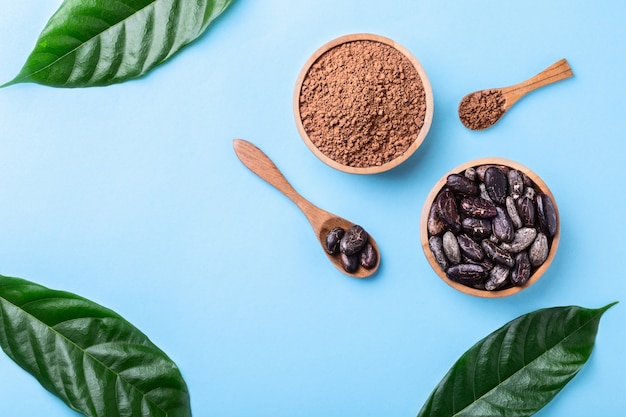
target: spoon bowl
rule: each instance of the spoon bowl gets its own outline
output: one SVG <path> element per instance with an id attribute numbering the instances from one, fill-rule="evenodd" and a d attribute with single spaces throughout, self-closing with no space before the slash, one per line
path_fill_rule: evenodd
<path id="1" fill-rule="evenodd" d="M 303 197 L 295 190 L 267 155 L 251 143 L 242 139 L 234 139 L 233 146 L 236 154 L 243 164 L 258 176 L 276 188 L 297 205 L 309 221 L 324 252 L 333 265 L 343 273 L 355 278 L 365 278 L 371 276 L 377 271 L 380 264 L 380 252 L 378 246 L 373 238 L 369 236 L 368 241 L 374 248 L 378 256 L 374 267 L 367 269 L 361 266 L 354 272 L 350 273 L 345 270 L 339 256 L 329 254 L 325 247 L 325 240 L 328 233 L 335 227 L 340 227 L 346 230 L 356 224 L 346 219 L 319 208 Z"/>
<path id="2" fill-rule="evenodd" d="M 479 90 L 464 96 L 460 103 L 458 112 L 461 122 L 468 128 L 472 130 L 482 130 L 492 126 L 520 99 L 527 94 L 539 88 L 573 76 L 573 73 L 566 59 L 561 59 L 529 79 L 514 85 L 502 88 Z"/>

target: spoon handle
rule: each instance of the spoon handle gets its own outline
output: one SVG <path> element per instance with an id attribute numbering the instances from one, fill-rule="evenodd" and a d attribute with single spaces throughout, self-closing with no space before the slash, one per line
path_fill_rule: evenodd
<path id="1" fill-rule="evenodd" d="M 566 59 L 561 59 L 534 76 L 523 82 L 502 89 L 503 94 L 506 96 L 507 102 L 507 107 L 511 106 L 523 96 L 532 91 L 539 88 L 573 76 L 573 73 Z"/>
<path id="2" fill-rule="evenodd" d="M 268 156 L 256 146 L 246 140 L 240 139 L 236 139 L 232 142 L 236 154 L 243 164 L 258 176 L 276 188 L 296 204 L 303 212 L 308 213 L 317 209 L 315 206 L 299 194 L 292 186 Z"/>

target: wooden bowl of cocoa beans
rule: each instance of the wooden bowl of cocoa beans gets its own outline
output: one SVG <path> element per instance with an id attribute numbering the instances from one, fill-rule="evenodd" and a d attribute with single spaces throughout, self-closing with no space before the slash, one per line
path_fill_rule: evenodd
<path id="1" fill-rule="evenodd" d="M 341 36 L 322 45 L 306 62 L 297 79 L 293 98 L 294 116 L 299 133 L 307 147 L 323 162 L 340 171 L 357 174 L 374 174 L 390 170 L 408 159 L 423 142 L 430 128 L 434 109 L 432 88 L 424 70 L 419 61 L 406 49 L 391 39 L 375 34 L 360 33 Z"/>
<path id="2" fill-rule="evenodd" d="M 426 199 L 422 213 L 420 225 L 421 243 L 427 259 L 434 270 L 442 280 L 455 289 L 470 295 L 489 298 L 498 298 L 515 294 L 534 284 L 544 273 L 552 262 L 558 247 L 560 235 L 560 223 L 558 209 L 553 194 L 539 176 L 521 164 L 503 158 L 491 157 L 467 162 L 451 170 L 436 183 Z"/>

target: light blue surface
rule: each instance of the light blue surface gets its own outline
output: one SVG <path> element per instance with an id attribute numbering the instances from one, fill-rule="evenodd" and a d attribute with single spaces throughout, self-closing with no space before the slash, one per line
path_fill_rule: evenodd
<path id="1" fill-rule="evenodd" d="M 602 320 L 595 349 L 587 366 L 538 416 L 615 416 L 624 414 L 626 277 L 624 273 L 625 193 L 626 2 L 618 1 L 415 1 L 323 0 L 317 1 L 237 0 L 199 41 L 142 80 L 104 88 L 62 90 L 27 83 L 0 90 L 0 274 L 25 278 L 49 287 L 74 292 L 112 308 L 140 328 L 179 365 L 190 388 L 194 416 L 414 416 L 449 367 L 472 344 L 515 317 L 539 308 L 574 304 L 593 308 L 622 300 Z M 404 165 L 384 174 L 366 177 L 341 173 L 318 161 L 300 139 L 293 119 L 292 96 L 297 75 L 310 55 L 322 44 L 343 34 L 371 32 L 392 38 L 415 54 L 428 74 L 436 100 L 432 128 L 423 146 Z M 518 295 L 498 300 L 474 298 L 457 292 L 443 283 L 428 265 L 420 246 L 419 219 L 426 194 L 444 173 L 467 160 L 498 155 L 528 166 L 549 184 L 561 213 L 561 243 L 553 265 L 536 285 Z M 244 167 L 232 151 L 232 139 L 239 137 L 253 141 L 273 159 L 298 191 L 319 206 L 364 225 L 381 246 L 383 262 L 377 277 L 364 281 L 347 278 L 328 264 L 304 217 L 291 202 Z M 457 118 L 457 104 L 464 95 L 478 89 L 511 85 L 529 77 L 561 58 L 567 58 L 576 76 L 525 96 L 495 127 L 479 133 L 465 129 Z M 19 71 L 46 22 L 61 2 L 0 0 L 0 82 L 8 81 Z M 1 353 L 0 358 L 0 416 L 70 417 L 76 415 Z"/>

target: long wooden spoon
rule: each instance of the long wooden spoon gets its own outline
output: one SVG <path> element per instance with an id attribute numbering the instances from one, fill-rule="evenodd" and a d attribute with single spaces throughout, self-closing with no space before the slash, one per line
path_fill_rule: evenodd
<path id="1" fill-rule="evenodd" d="M 340 227 L 346 230 L 355 224 L 314 205 L 299 194 L 291 185 L 271 160 L 258 148 L 250 142 L 237 138 L 233 142 L 235 153 L 244 165 L 261 178 L 279 190 L 299 207 L 310 223 L 324 252 L 335 267 L 347 275 L 357 278 L 365 278 L 376 272 L 380 264 L 380 253 L 377 245 L 373 238 L 369 235 L 369 241 L 374 248 L 378 256 L 375 266 L 371 269 L 367 269 L 361 266 L 353 273 L 346 272 L 338 255 L 330 255 L 325 248 L 326 235 L 335 227 Z"/>
<path id="2" fill-rule="evenodd" d="M 489 89 L 476 91 L 465 96 L 461 101 L 459 107 L 459 117 L 464 125 L 468 128 L 474 130 L 480 130 L 488 128 L 494 124 L 521 98 L 530 92 L 539 88 L 573 76 L 573 73 L 566 59 L 561 59 L 529 79 L 514 85 L 502 88 Z"/>

